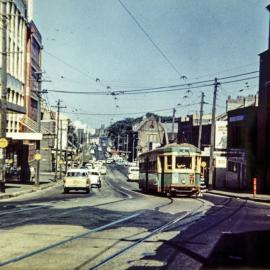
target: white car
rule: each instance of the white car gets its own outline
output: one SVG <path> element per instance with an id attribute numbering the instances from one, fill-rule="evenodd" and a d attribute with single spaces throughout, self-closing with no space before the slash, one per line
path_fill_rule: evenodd
<path id="1" fill-rule="evenodd" d="M 101 188 L 101 177 L 99 171 L 100 170 L 93 169 L 89 171 L 89 178 L 91 183 L 91 187 L 95 186 L 96 187 Z"/>
<path id="2" fill-rule="evenodd" d="M 84 169 L 72 169 L 68 170 L 63 182 L 64 186 L 64 193 L 68 193 L 71 190 L 85 190 L 88 194 L 91 190 L 91 183 L 88 174 L 88 170 Z"/>
<path id="3" fill-rule="evenodd" d="M 130 167 L 128 171 L 128 180 L 131 181 L 139 181 L 139 167 Z"/>
<path id="4" fill-rule="evenodd" d="M 101 175 L 106 175 L 107 171 L 106 167 L 105 166 L 101 166 L 99 170 Z"/>

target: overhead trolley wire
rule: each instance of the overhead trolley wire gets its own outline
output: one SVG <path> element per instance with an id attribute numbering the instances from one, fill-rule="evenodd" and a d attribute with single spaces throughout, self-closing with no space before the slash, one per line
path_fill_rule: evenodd
<path id="1" fill-rule="evenodd" d="M 52 89 L 48 89 L 47 91 L 49 92 L 53 92 L 67 94 L 74 94 L 97 95 L 127 95 L 146 94 L 168 92 L 179 91 L 183 91 L 192 89 L 201 88 L 212 86 L 214 85 L 214 80 L 208 80 L 204 81 L 196 82 L 184 84 L 179 85 L 165 86 L 153 88 L 138 89 L 128 90 L 118 90 L 110 92 L 106 91 L 72 91 Z M 259 71 L 255 71 L 251 72 L 239 74 L 238 74 L 221 78 L 218 79 L 219 83 L 222 84 L 229 84 L 244 81 L 250 80 L 258 78 L 258 76 L 255 76 L 242 78 L 235 80 L 220 82 L 220 80 L 225 80 L 231 78 L 241 77 L 247 75 L 256 73 Z M 212 82 L 213 83 L 203 84 L 201 83 L 206 83 L 208 82 Z"/>
<path id="2" fill-rule="evenodd" d="M 180 78 L 181 74 L 180 73 L 172 62 L 161 49 L 154 41 L 152 38 L 146 31 L 136 18 L 127 7 L 121 0 L 118 0 L 118 1 L 125 10 L 134 21 L 136 24 L 149 40 L 152 44 L 162 56 L 166 61 L 178 75 Z"/>
<path id="3" fill-rule="evenodd" d="M 150 113 L 160 112 L 171 111 L 172 109 L 172 107 L 168 108 L 166 108 L 154 110 L 148 111 L 133 112 L 119 113 L 112 113 L 108 114 L 104 113 L 100 113 L 82 112 L 65 112 L 68 113 L 78 115 L 86 115 L 103 116 L 114 116 L 131 115 L 141 114 Z M 189 107 L 191 106 L 200 104 L 200 102 L 198 102 L 196 103 L 188 104 L 179 106 L 180 108 L 183 107 Z"/>

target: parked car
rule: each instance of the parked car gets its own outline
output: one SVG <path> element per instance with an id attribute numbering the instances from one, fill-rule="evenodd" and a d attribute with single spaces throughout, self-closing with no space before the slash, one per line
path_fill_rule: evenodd
<path id="1" fill-rule="evenodd" d="M 93 186 L 100 188 L 101 188 L 101 178 L 99 170 L 95 169 L 93 169 L 89 171 L 89 178 L 91 182 L 91 187 L 95 187 Z"/>
<path id="2" fill-rule="evenodd" d="M 91 188 L 91 183 L 90 179 L 88 175 L 88 170 L 84 169 L 72 169 L 68 170 L 66 175 L 64 179 L 64 193 L 68 193 L 71 190 L 84 190 L 88 193 L 90 192 Z"/>
<path id="3" fill-rule="evenodd" d="M 128 180 L 131 181 L 139 181 L 139 167 L 129 167 L 128 174 Z"/>

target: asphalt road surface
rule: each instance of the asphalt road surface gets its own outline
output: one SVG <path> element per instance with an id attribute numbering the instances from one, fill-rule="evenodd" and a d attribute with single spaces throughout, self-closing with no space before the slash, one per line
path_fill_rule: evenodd
<path id="1" fill-rule="evenodd" d="M 192 269 L 224 267 L 270 267 L 267 257 L 269 239 L 270 209 L 269 205 L 218 196 L 206 195 L 201 199 L 182 197 L 165 197 L 140 193 L 137 183 L 127 182 L 124 168 L 111 166 L 106 176 L 103 177 L 101 189 L 93 189 L 91 193 L 77 192 L 63 194 L 63 187 L 60 186 L 0 202 L 0 251 L 0 269 L 138 269 Z"/>

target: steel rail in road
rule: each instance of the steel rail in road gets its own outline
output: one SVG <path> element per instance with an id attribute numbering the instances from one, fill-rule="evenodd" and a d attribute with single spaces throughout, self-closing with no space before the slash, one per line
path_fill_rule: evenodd
<path id="1" fill-rule="evenodd" d="M 89 270 L 94 270 L 98 269 L 113 260 L 125 254 L 140 244 L 144 242 L 151 237 L 162 232 L 163 231 L 167 229 L 173 225 L 178 223 L 195 214 L 201 208 L 205 205 L 204 201 L 199 199 L 195 199 L 201 202 L 201 204 L 190 212 L 187 213 L 182 216 L 172 220 L 160 226 L 152 231 L 147 235 L 146 236 L 139 239 L 135 242 L 128 246 L 122 249 L 110 256 L 106 258 L 99 263 L 93 267 L 89 268 Z"/>
<path id="2" fill-rule="evenodd" d="M 4 261 L 0 262 L 0 267 L 17 262 L 22 260 L 33 256 L 47 251 L 54 248 L 61 246 L 72 241 L 80 239 L 88 235 L 114 226 L 125 221 L 133 219 L 144 213 L 144 211 L 140 211 L 140 212 L 134 214 L 130 216 L 125 217 L 115 221 L 96 228 L 94 229 L 90 229 L 78 235 L 72 236 L 67 239 L 63 240 L 47 246 L 24 254 Z M 124 191 L 114 187 L 107 182 L 108 185 L 113 189 L 122 195 L 124 195 L 126 198 L 120 200 L 94 205 L 90 207 L 120 202 L 128 200 L 133 199 L 133 196 Z M 73 209 L 64 212 L 59 215 L 57 215 L 58 217 L 74 211 L 78 212 L 79 211 L 84 210 L 82 209 Z M 10 226 L 14 226 L 19 224 L 26 223 L 30 221 L 30 219 L 27 220 L 19 223 L 13 224 Z M 49 217 L 45 217 L 43 218 L 47 218 Z"/>
<path id="3" fill-rule="evenodd" d="M 115 188 L 107 182 L 108 185 L 122 195 L 123 195 L 127 198 L 125 198 L 118 200 L 111 201 L 104 203 L 92 205 L 89 205 L 89 207 L 94 207 L 103 206 L 109 204 L 113 204 L 134 198 L 131 195 L 125 192 Z M 33 221 L 38 220 L 43 220 L 48 218 L 48 216 L 44 216 L 46 217 L 32 217 L 22 221 L 15 222 L 0 226 L 0 230 L 1 229 L 12 227 L 23 224 Z M 48 205 L 44 206 L 40 206 L 29 208 L 25 208 L 18 210 L 10 211 L 6 211 L 2 213 L 0 213 L 0 217 L 1 216 L 9 214 L 14 214 L 24 212 L 35 211 L 33 210 L 39 209 L 46 208 L 51 206 L 50 202 Z M 60 217 L 73 212 L 76 211 L 76 213 L 85 209 L 79 209 L 75 208 L 77 209 L 71 209 L 56 215 L 50 215 L 49 218 L 54 217 Z"/>
<path id="4" fill-rule="evenodd" d="M 143 214 L 143 210 L 139 212 L 134 214 L 117 220 L 112 222 L 93 229 L 90 229 L 82 233 L 75 236 L 72 236 L 64 240 L 55 243 L 36 250 L 30 252 L 14 258 L 9 259 L 5 261 L 0 262 L 0 267 L 13 263 L 17 262 L 24 259 L 47 251 L 56 247 L 58 247 L 72 241 L 77 240 L 93 233 L 112 227 L 125 221 L 127 221 L 135 218 Z"/>

